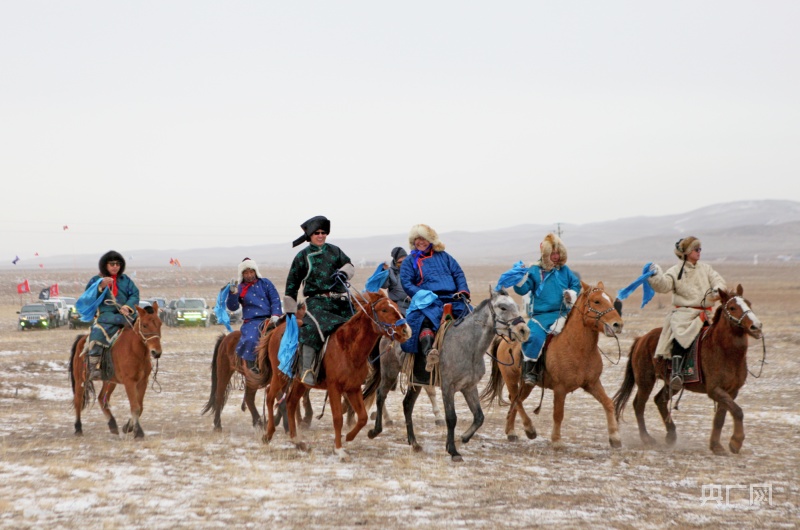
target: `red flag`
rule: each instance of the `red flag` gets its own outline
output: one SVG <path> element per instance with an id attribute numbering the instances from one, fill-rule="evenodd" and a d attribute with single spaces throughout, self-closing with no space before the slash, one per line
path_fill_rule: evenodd
<path id="1" fill-rule="evenodd" d="M 35 252 L 34 256 L 38 257 L 39 256 L 38 252 Z"/>
<path id="2" fill-rule="evenodd" d="M 63 230 L 68 230 L 69 226 L 68 228 L 68 225 L 63 225 Z"/>
<path id="3" fill-rule="evenodd" d="M 39 266 L 40 268 L 44 268 L 44 265 L 40 263 Z"/>
<path id="4" fill-rule="evenodd" d="M 51 298 L 60 296 L 59 295 L 59 288 L 57 283 L 50 287 L 50 296 Z"/>
<path id="5" fill-rule="evenodd" d="M 17 287 L 18 294 L 29 293 L 30 291 L 28 280 L 27 279 L 22 283 L 18 284 Z"/>
<path id="6" fill-rule="evenodd" d="M 182 267 L 182 266 L 179 260 L 177 259 L 173 260 L 175 261 L 175 265 L 179 266 L 177 267 Z"/>
<path id="7" fill-rule="evenodd" d="M 175 262 L 174 258 L 170 258 L 170 265 L 174 265 L 175 263 Z"/>

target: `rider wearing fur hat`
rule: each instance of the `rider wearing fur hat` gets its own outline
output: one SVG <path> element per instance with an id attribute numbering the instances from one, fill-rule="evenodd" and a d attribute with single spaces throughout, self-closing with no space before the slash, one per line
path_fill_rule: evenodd
<path id="1" fill-rule="evenodd" d="M 409 243 L 412 250 L 400 266 L 400 279 L 405 292 L 413 299 L 406 314 L 407 322 L 412 330 L 412 337 L 401 345 L 402 351 L 410 353 L 424 352 L 426 360 L 424 367 L 421 363 L 422 356 L 415 356 L 414 378 L 418 383 L 425 384 L 430 380 L 430 373 L 438 362 L 438 352 L 433 348 L 434 338 L 442 319 L 444 304 L 451 303 L 454 317 L 459 318 L 470 309 L 470 293 L 465 274 L 456 260 L 445 251 L 445 245 L 440 241 L 437 232 L 428 225 L 418 224 L 412 227 L 409 233 Z"/>
<path id="2" fill-rule="evenodd" d="M 681 262 L 664 272 L 656 263 L 651 266 L 653 274 L 647 281 L 654 291 L 661 293 L 672 293 L 672 308 L 666 317 L 655 353 L 657 357 L 672 359 L 673 375 L 670 384 L 673 390 L 679 390 L 682 386 L 682 363 L 700 331 L 709 318 L 713 303 L 719 299 L 718 292 L 727 288 L 724 279 L 708 264 L 699 262 L 702 249 L 700 240 L 692 235 L 676 242 L 674 252 Z"/>
<path id="3" fill-rule="evenodd" d="M 296 255 L 292 262 L 287 279 L 284 297 L 284 311 L 288 314 L 296 313 L 299 293 L 302 285 L 306 306 L 306 314 L 303 325 L 299 330 L 298 340 L 302 354 L 302 379 L 305 384 L 312 385 L 316 384 L 317 358 L 325 340 L 336 328 L 350 319 L 353 315 L 348 295 L 348 281 L 353 277 L 355 270 L 349 257 L 338 247 L 325 241 L 330 231 L 330 222 L 325 216 L 314 216 L 301 225 L 304 235 L 293 241 L 293 247 L 306 242 L 311 243 Z"/>
<path id="4" fill-rule="evenodd" d="M 540 245 L 541 256 L 539 262 L 528 269 L 527 273 L 513 289 L 519 296 L 530 293 L 531 301 L 528 309 L 530 337 L 522 346 L 523 358 L 523 379 L 526 384 L 535 385 L 540 380 L 543 369 L 542 362 L 537 363 L 543 346 L 548 335 L 559 333 L 563 327 L 567 314 L 576 300 L 581 288 L 580 278 L 567 266 L 567 250 L 561 239 L 551 232 L 544 239 Z"/>
<path id="5" fill-rule="evenodd" d="M 241 305 L 242 311 L 243 323 L 241 327 L 241 337 L 236 348 L 236 355 L 244 360 L 247 367 L 254 373 L 258 373 L 255 350 L 262 333 L 266 328 L 267 322 L 275 324 L 281 314 L 281 299 L 278 291 L 270 280 L 261 276 L 256 262 L 249 258 L 245 258 L 238 266 L 238 280 L 230 283 L 230 288 L 226 301 L 227 310 L 236 311 Z"/>
<path id="6" fill-rule="evenodd" d="M 135 308 L 139 301 L 139 290 L 131 278 L 124 274 L 126 262 L 124 258 L 119 252 L 111 250 L 103 255 L 98 262 L 99 274 L 94 276 L 87 284 L 86 290 L 93 289 L 97 290 L 92 295 L 105 297 L 97 309 L 87 344 L 90 348 L 89 354 L 90 380 L 101 379 L 100 366 L 103 350 L 109 347 L 112 337 L 126 324 L 131 325 L 137 316 Z"/>

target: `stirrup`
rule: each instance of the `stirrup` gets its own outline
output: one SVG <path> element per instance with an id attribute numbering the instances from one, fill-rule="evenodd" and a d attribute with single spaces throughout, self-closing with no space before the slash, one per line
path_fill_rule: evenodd
<path id="1" fill-rule="evenodd" d="M 426 353 L 426 364 L 425 368 L 426 372 L 432 372 L 439 363 L 439 353 L 437 349 L 433 348 Z"/>
<path id="2" fill-rule="evenodd" d="M 101 362 L 102 356 L 98 355 L 99 356 L 89 356 L 88 361 L 88 368 L 89 370 L 88 379 L 92 381 L 97 380 L 102 380 L 102 371 L 100 366 Z"/>
<path id="3" fill-rule="evenodd" d="M 310 386 L 316 385 L 316 381 L 314 373 L 312 369 L 307 369 L 302 375 L 301 379 L 303 384 Z"/>
<path id="4" fill-rule="evenodd" d="M 669 386 L 672 391 L 676 392 L 680 391 L 683 387 L 683 378 L 679 375 L 673 375 L 669 382 Z"/>

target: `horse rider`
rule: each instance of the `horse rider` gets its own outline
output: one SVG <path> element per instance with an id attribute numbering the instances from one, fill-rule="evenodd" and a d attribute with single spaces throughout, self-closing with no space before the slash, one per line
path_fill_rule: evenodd
<path id="1" fill-rule="evenodd" d="M 388 275 L 382 287 L 387 289 L 389 298 L 396 303 L 402 315 L 405 316 L 407 310 L 411 299 L 403 288 L 400 278 L 400 268 L 407 256 L 407 252 L 401 247 L 394 247 L 391 252 L 391 260 L 387 260 L 388 271 Z"/>
<path id="2" fill-rule="evenodd" d="M 682 362 L 691 349 L 692 343 L 708 320 L 714 302 L 719 300 L 719 290 L 726 289 L 725 280 L 708 264 L 699 262 L 702 250 L 700 240 L 691 235 L 676 242 L 674 252 L 681 262 L 670 268 L 665 272 L 655 263 L 650 268 L 652 275 L 647 280 L 654 291 L 661 293 L 672 293 L 672 303 L 674 307 L 667 314 L 654 356 L 672 360 L 672 375 L 670 386 L 674 392 L 680 390 L 683 384 L 682 371 Z"/>
<path id="3" fill-rule="evenodd" d="M 453 318 L 459 318 L 470 310 L 470 292 L 465 274 L 456 260 L 445 251 L 445 246 L 434 229 L 424 224 L 417 224 L 412 227 L 409 233 L 409 245 L 412 250 L 400 267 L 400 278 L 402 286 L 406 293 L 412 299 L 406 314 L 407 322 L 412 330 L 412 337 L 401 344 L 402 351 L 415 354 L 421 352 L 425 356 L 415 355 L 414 378 L 418 383 L 425 384 L 430 380 L 430 374 L 439 362 L 439 353 L 434 347 L 435 332 L 439 329 L 444 311 L 445 304 L 451 304 Z M 422 362 L 425 358 L 424 368 Z"/>
<path id="4" fill-rule="evenodd" d="M 528 307 L 530 337 L 522 346 L 523 359 L 522 372 L 524 383 L 533 386 L 540 380 L 544 369 L 544 363 L 539 361 L 541 352 L 548 335 L 560 333 L 566 320 L 566 315 L 574 304 L 581 289 L 581 283 L 578 275 L 567 266 L 567 250 L 562 240 L 553 233 L 548 233 L 540 244 L 540 259 L 537 264 L 530 267 L 519 283 L 514 286 L 514 291 L 521 296 L 530 293 L 531 302 Z"/>
<path id="5" fill-rule="evenodd" d="M 330 231 L 330 220 L 323 216 L 315 216 L 300 224 L 304 234 L 293 242 L 293 248 L 305 242 L 311 243 L 296 255 L 291 264 L 287 278 L 284 296 L 284 311 L 288 314 L 296 314 L 299 291 L 302 283 L 306 306 L 304 325 L 299 328 L 298 340 L 302 355 L 301 377 L 304 384 L 312 386 L 316 383 L 318 356 L 326 338 L 339 326 L 349 320 L 353 315 L 348 293 L 348 282 L 353 277 L 355 270 L 350 258 L 338 247 L 325 241 Z"/>
<path id="6" fill-rule="evenodd" d="M 98 306 L 87 343 L 90 349 L 88 361 L 90 369 L 89 380 L 98 380 L 102 378 L 101 369 L 101 363 L 103 351 L 110 346 L 113 336 L 126 324 L 131 325 L 137 316 L 135 306 L 139 303 L 140 295 L 139 290 L 132 279 L 124 274 L 126 262 L 123 256 L 119 252 L 112 250 L 104 254 L 99 261 L 99 274 L 94 276 L 88 283 L 85 290 L 85 295 L 95 299 L 102 299 Z"/>
<path id="7" fill-rule="evenodd" d="M 261 276 L 256 262 L 246 256 L 238 266 L 238 280 L 230 282 L 229 292 L 226 301 L 227 310 L 236 311 L 241 305 L 243 322 L 241 329 L 241 337 L 236 347 L 236 355 L 244 361 L 245 366 L 255 374 L 260 373 L 256 364 L 256 350 L 261 334 L 266 330 L 267 324 L 275 325 L 281 314 L 281 301 L 280 294 L 270 280 Z"/>

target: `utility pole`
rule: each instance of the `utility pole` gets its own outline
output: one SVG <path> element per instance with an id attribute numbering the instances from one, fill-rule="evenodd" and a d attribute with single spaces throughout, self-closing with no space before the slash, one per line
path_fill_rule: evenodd
<path id="1" fill-rule="evenodd" d="M 561 237 L 563 232 L 561 228 L 561 223 L 557 223 L 557 227 L 556 234 L 560 239 Z"/>

